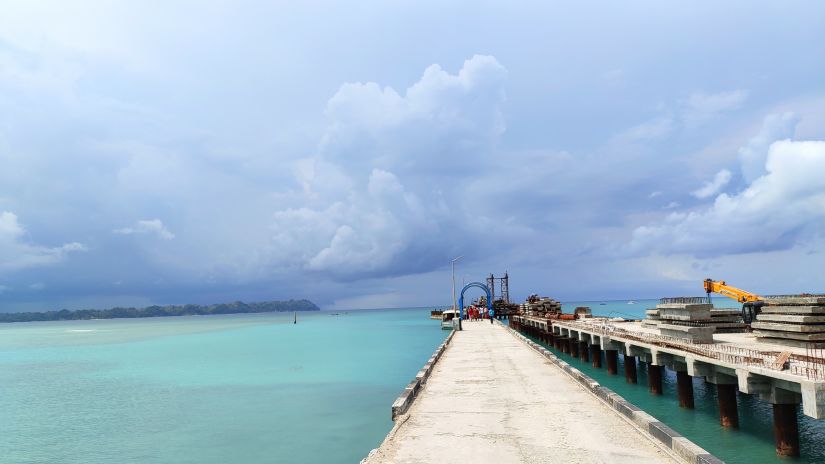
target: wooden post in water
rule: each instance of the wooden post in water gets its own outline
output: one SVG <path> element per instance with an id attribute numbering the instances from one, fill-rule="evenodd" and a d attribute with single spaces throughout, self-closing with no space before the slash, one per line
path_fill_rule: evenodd
<path id="1" fill-rule="evenodd" d="M 294 322 L 292 323 L 297 324 L 297 312 L 298 311 L 294 312 Z"/>

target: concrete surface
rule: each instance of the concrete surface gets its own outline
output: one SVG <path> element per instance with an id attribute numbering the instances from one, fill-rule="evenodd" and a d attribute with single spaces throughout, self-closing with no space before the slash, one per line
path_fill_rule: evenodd
<path id="1" fill-rule="evenodd" d="M 366 464 L 391 463 L 486 463 L 497 464 L 520 463 L 651 463 L 676 462 L 645 435 L 580 386 L 560 369 L 510 334 L 505 327 L 482 321 L 463 323 L 464 331 L 457 333 L 437 364 L 427 383 L 406 415 L 399 417 L 395 426 L 378 450 L 365 459 Z"/>

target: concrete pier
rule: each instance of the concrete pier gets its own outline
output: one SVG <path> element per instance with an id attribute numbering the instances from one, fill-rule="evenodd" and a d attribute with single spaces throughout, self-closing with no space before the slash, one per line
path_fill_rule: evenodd
<path id="1" fill-rule="evenodd" d="M 668 367 L 677 373 L 677 386 L 680 407 L 693 408 L 693 376 L 718 386 L 720 423 L 726 427 L 737 427 L 736 397 L 739 392 L 773 404 L 774 434 L 777 455 L 794 456 L 799 455 L 799 444 L 797 416 L 788 412 L 800 410 L 804 415 L 817 419 L 825 419 L 825 348 L 814 346 L 799 347 L 784 345 L 780 348 L 751 333 L 729 333 L 713 334 L 709 339 L 663 334 L 641 322 L 608 320 L 604 318 L 590 318 L 581 320 L 556 320 L 540 328 L 559 335 L 585 341 L 604 350 L 609 373 L 615 373 L 612 356 L 619 351 L 628 356 L 637 357 L 651 367 Z M 533 317 L 515 316 L 516 321 L 526 326 L 537 327 L 543 322 L 532 322 Z M 648 386 L 653 394 L 660 390 L 652 384 Z M 681 327 L 694 328 L 689 324 Z"/>
<path id="2" fill-rule="evenodd" d="M 365 459 L 365 463 L 489 463 L 493 464 L 566 462 L 585 463 L 652 463 L 677 462 L 647 435 L 638 429 L 538 352 L 530 348 L 499 324 L 465 323 L 463 331 L 457 332 L 434 368 L 427 382 L 406 414 L 398 417 L 395 426 L 380 447 Z M 660 429 L 667 429 L 659 422 L 655 422 Z"/>

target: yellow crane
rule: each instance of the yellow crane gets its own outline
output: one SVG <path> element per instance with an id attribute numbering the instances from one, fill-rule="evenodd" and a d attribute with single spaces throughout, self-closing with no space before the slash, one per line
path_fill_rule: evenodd
<path id="1" fill-rule="evenodd" d="M 708 297 L 708 302 L 711 303 L 711 293 L 717 293 L 733 299 L 743 304 L 742 310 L 742 314 L 744 322 L 749 323 L 753 321 L 755 317 L 761 310 L 761 308 L 764 304 L 764 299 L 758 295 L 740 289 L 729 285 L 724 281 L 715 281 L 707 278 L 704 282 L 704 287 Z"/>

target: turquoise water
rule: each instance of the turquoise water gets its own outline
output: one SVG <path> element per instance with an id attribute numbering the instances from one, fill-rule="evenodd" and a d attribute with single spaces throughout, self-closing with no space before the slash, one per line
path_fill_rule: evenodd
<path id="1" fill-rule="evenodd" d="M 590 364 L 546 346 L 556 355 L 624 398 L 652 415 L 713 454 L 731 464 L 741 463 L 745 464 L 778 462 L 789 463 L 825 463 L 825 421 L 811 419 L 798 413 L 802 457 L 798 458 L 780 458 L 775 455 L 772 425 L 772 406 L 749 395 L 738 394 L 738 406 L 740 421 L 740 429 L 723 428 L 719 424 L 719 420 L 715 387 L 699 379 L 694 379 L 695 410 L 683 409 L 678 406 L 675 373 L 666 369 L 663 373 L 663 396 L 652 395 L 648 392 L 646 364 L 638 364 L 638 385 L 627 384 L 624 377 L 624 358 L 619 356 L 618 375 L 612 376 L 607 374 L 606 368 L 594 368 Z M 570 303 L 581 307 L 582 303 Z"/>
<path id="2" fill-rule="evenodd" d="M 659 303 L 659 299 L 644 299 L 640 300 L 600 301 L 588 301 L 562 302 L 562 308 L 565 313 L 572 313 L 576 306 L 587 306 L 591 308 L 594 315 L 598 316 L 621 317 L 632 319 L 643 319 L 645 316 L 645 310 L 653 308 Z M 741 309 L 741 304 L 731 299 L 723 297 L 713 297 L 712 300 L 715 308 L 730 308 Z M 628 301 L 634 301 L 634 304 L 628 304 Z M 696 296 L 702 296 L 699 292 Z"/>
<path id="3" fill-rule="evenodd" d="M 33 323 L 0 325 L 0 463 L 270 463 L 275 462 L 354 463 L 379 444 L 391 427 L 390 405 L 446 336 L 429 317 L 429 309 L 343 311 L 339 313 L 299 313 L 299 324 L 292 325 L 292 314 L 269 314 Z"/>

